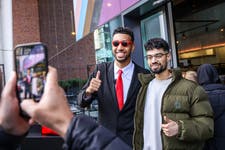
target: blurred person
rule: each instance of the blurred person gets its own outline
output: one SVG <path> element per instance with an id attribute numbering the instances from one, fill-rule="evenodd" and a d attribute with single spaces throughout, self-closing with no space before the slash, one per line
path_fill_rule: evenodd
<path id="1" fill-rule="evenodd" d="M 133 32 L 129 28 L 125 27 L 119 27 L 114 30 L 112 40 L 112 50 L 114 57 L 114 61 L 98 64 L 86 83 L 80 92 L 78 96 L 78 102 L 81 107 L 86 107 L 90 105 L 96 98 L 98 102 L 99 120 L 100 124 L 107 128 L 120 137 L 128 144 L 132 147 L 132 141 L 134 126 L 134 121 L 133 121 L 135 109 L 136 99 L 140 86 L 141 86 L 137 76 L 138 73 L 150 73 L 149 71 L 139 66 L 131 60 L 131 55 L 135 48 Z M 121 81 L 123 86 L 119 89 L 119 81 Z M 124 90 L 120 93 L 121 88 Z"/>
<path id="2" fill-rule="evenodd" d="M 22 75 L 22 72 L 19 72 L 17 75 L 17 80 L 18 78 L 17 85 L 17 90 L 19 95 L 23 100 L 25 97 L 25 86 Z"/>
<path id="3" fill-rule="evenodd" d="M 213 114 L 212 109 L 203 88 L 197 84 L 183 78 L 180 70 L 174 69 L 169 69 L 169 63 L 171 60 L 171 56 L 168 43 L 164 40 L 160 38 L 154 38 L 147 41 L 145 45 L 146 54 L 146 58 L 151 71 L 154 74 L 139 74 L 139 79 L 142 85 L 138 94 L 135 115 L 134 145 L 134 149 L 137 150 L 173 150 L 177 149 L 188 150 L 199 150 L 203 148 L 205 140 L 206 140 L 213 136 Z"/>
<path id="4" fill-rule="evenodd" d="M 214 134 L 213 138 L 209 139 L 206 144 L 204 150 L 221 150 L 225 149 L 225 130 L 224 126 L 225 122 L 225 85 L 221 84 L 220 81 L 218 73 L 216 69 L 213 65 L 209 64 L 204 64 L 199 67 L 197 71 L 198 77 L 198 82 L 205 90 L 208 95 L 212 108 L 214 112 Z"/>
<path id="5" fill-rule="evenodd" d="M 225 75 L 220 75 L 219 77 L 222 84 L 225 84 Z"/>
<path id="6" fill-rule="evenodd" d="M 31 82 L 32 86 L 31 90 L 32 94 L 32 98 L 36 99 L 40 99 L 41 95 L 41 91 L 43 87 L 44 88 L 42 80 L 38 75 L 36 72 L 34 72 L 32 78 Z"/>
<path id="7" fill-rule="evenodd" d="M 67 100 L 62 89 L 58 86 L 57 73 L 56 69 L 49 67 L 49 72 L 47 75 L 47 80 L 43 95 L 41 101 L 38 103 L 30 99 L 24 100 L 21 104 L 22 109 L 27 112 L 31 118 L 29 121 L 20 116 L 20 110 L 18 100 L 16 96 L 16 76 L 15 72 L 7 83 L 4 89 L 1 97 L 0 106 L 0 149 L 9 150 L 15 150 L 20 143 L 26 135 L 29 129 L 31 124 L 35 121 L 52 129 L 58 132 L 61 137 L 66 141 L 63 146 L 65 150 L 88 149 L 99 149 L 115 150 L 113 149 L 122 150 L 131 150 L 131 148 L 114 134 L 107 129 L 97 124 L 94 120 L 89 117 L 85 116 L 73 116 L 73 114 L 70 110 Z"/>
<path id="8" fill-rule="evenodd" d="M 195 82 L 197 83 L 197 72 L 192 70 L 187 70 L 189 71 L 186 71 L 183 75 L 184 78 Z"/>
<path id="9" fill-rule="evenodd" d="M 23 78 L 23 82 L 25 87 L 25 98 L 31 98 L 31 83 L 32 79 L 31 70 L 29 69 L 28 68 L 26 74 Z"/>

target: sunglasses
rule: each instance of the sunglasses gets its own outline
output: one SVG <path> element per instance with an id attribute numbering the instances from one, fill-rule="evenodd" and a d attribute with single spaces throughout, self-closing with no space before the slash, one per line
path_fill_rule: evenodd
<path id="1" fill-rule="evenodd" d="M 122 41 L 116 40 L 114 41 L 112 41 L 112 45 L 115 47 L 117 47 L 121 44 L 123 47 L 127 47 L 127 46 L 132 44 L 134 42 L 130 41 L 124 41 L 126 40 Z"/>

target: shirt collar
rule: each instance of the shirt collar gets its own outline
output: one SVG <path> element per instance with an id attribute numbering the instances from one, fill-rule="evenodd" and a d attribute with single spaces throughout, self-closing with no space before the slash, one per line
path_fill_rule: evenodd
<path id="1" fill-rule="evenodd" d="M 122 69 L 117 66 L 116 65 L 114 62 L 114 76 L 116 77 L 118 73 L 119 70 L 121 69 L 123 71 L 123 75 L 125 75 L 126 77 L 126 75 L 129 71 L 130 70 L 133 68 L 134 64 L 131 60 L 130 63 L 126 66 L 123 68 Z"/>

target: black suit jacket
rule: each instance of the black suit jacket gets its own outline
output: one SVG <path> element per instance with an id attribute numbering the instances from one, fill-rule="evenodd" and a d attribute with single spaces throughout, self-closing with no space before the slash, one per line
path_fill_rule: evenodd
<path id="1" fill-rule="evenodd" d="M 116 95 L 115 89 L 114 66 L 114 62 L 109 62 L 103 63 L 97 65 L 94 71 L 89 78 L 87 82 L 82 89 L 78 95 L 78 102 L 81 107 L 85 107 L 89 106 L 94 99 L 98 99 L 99 123 L 107 128 L 123 139 L 126 143 L 132 146 L 132 139 L 134 127 L 134 115 L 136 102 L 136 98 L 140 87 L 141 86 L 137 75 L 139 73 L 149 73 L 149 71 L 141 67 L 134 63 L 134 70 L 132 80 L 128 92 L 127 99 L 121 111 L 119 111 Z M 88 98 L 85 97 L 85 91 L 89 84 L 92 78 L 95 77 L 98 70 L 100 70 L 100 79 L 102 83 L 98 91 L 92 94 L 92 96 Z"/>

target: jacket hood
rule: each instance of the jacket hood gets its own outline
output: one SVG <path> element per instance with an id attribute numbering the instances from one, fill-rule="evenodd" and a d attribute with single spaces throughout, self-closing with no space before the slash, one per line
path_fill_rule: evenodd
<path id="1" fill-rule="evenodd" d="M 216 69 L 213 65 L 209 64 L 204 64 L 200 66 L 197 71 L 198 79 L 198 83 L 201 85 L 205 85 L 215 83 L 219 83 L 220 80 L 219 77 L 218 73 Z"/>

